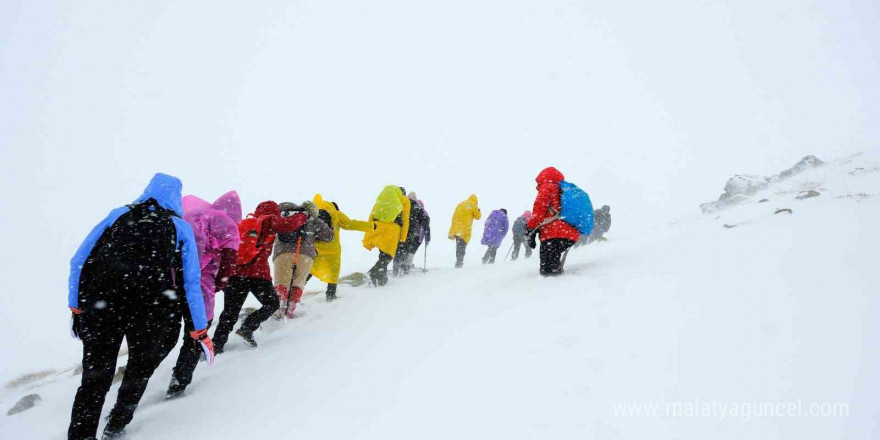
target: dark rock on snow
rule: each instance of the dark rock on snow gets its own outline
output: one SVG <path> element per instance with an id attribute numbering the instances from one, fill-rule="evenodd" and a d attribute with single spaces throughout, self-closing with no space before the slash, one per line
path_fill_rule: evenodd
<path id="1" fill-rule="evenodd" d="M 9 416 L 20 413 L 29 409 L 35 406 L 37 402 L 42 400 L 39 394 L 30 394 L 21 398 L 7 413 L 8 417 Z"/>

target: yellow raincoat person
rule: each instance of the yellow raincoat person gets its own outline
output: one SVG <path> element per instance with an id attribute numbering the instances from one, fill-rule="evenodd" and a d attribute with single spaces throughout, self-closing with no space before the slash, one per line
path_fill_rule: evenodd
<path id="1" fill-rule="evenodd" d="M 377 199 L 370 216 L 373 226 L 371 230 L 366 231 L 363 241 L 364 247 L 368 250 L 376 248 L 394 258 L 399 243 L 405 242 L 408 234 L 411 206 L 411 202 L 401 191 L 399 187 L 392 185 L 387 185 Z M 403 221 L 398 224 L 398 218 Z"/>
<path id="2" fill-rule="evenodd" d="M 452 221 L 448 236 L 451 241 L 456 237 L 460 237 L 465 243 L 469 243 L 472 233 L 473 221 L 481 219 L 481 213 L 478 204 L 478 200 L 476 195 L 472 194 L 468 199 L 458 204 L 453 214 Z"/>
<path id="3" fill-rule="evenodd" d="M 326 211 L 330 216 L 334 236 L 333 240 L 328 242 L 316 241 L 315 246 L 317 254 L 310 273 L 322 281 L 329 284 L 337 284 L 341 268 L 341 256 L 340 229 L 366 232 L 373 228 L 373 223 L 365 221 L 353 220 L 339 210 L 334 203 L 325 201 L 321 194 L 315 194 L 313 200 L 318 209 Z"/>

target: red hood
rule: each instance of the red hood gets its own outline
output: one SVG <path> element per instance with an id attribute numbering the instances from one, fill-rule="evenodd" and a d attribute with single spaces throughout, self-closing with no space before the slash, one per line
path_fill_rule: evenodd
<path id="1" fill-rule="evenodd" d="M 264 201 L 259 204 L 255 210 L 254 213 L 255 216 L 262 216 L 267 215 L 280 216 L 280 211 L 279 207 L 277 203 L 273 201 Z"/>
<path id="2" fill-rule="evenodd" d="M 563 174 L 554 167 L 548 167 L 541 171 L 535 179 L 538 185 L 546 183 L 550 183 L 557 184 L 563 180 L 564 180 Z"/>

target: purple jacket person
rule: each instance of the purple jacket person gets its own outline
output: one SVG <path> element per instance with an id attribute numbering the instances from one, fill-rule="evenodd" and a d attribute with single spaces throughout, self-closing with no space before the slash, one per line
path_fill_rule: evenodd
<path id="1" fill-rule="evenodd" d="M 508 231 L 509 227 L 509 223 L 506 210 L 502 209 L 498 210 L 493 210 L 487 219 L 484 226 L 484 232 L 482 237 L 481 244 L 496 248 L 500 247 L 502 242 Z"/>
<path id="2" fill-rule="evenodd" d="M 192 195 L 185 196 L 182 200 L 184 211 L 183 219 L 192 227 L 195 237 L 201 269 L 201 287 L 205 305 L 207 319 L 212 320 L 214 316 L 215 291 L 222 289 L 236 259 L 240 238 L 237 225 L 242 219 L 241 201 L 236 191 L 230 191 L 219 198 L 212 204 Z"/>

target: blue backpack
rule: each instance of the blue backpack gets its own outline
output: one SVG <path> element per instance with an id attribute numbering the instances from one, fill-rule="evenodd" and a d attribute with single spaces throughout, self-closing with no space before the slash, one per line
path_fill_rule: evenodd
<path id="1" fill-rule="evenodd" d="M 561 207 L 560 218 L 574 227 L 578 230 L 580 234 L 589 235 L 593 229 L 594 223 L 594 212 L 590 198 L 586 192 L 575 185 L 565 181 L 561 181 L 559 185 L 561 192 Z"/>

